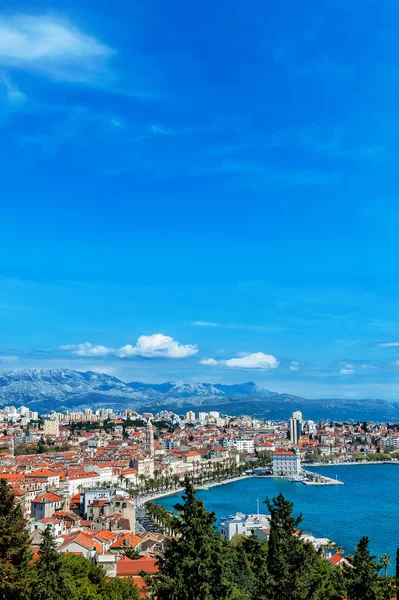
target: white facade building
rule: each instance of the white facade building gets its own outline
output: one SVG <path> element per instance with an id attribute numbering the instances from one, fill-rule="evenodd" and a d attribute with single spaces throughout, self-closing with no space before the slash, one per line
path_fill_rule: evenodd
<path id="1" fill-rule="evenodd" d="M 273 475 L 290 476 L 295 476 L 300 474 L 301 472 L 300 454 L 298 450 L 293 451 L 278 451 L 274 453 L 273 458 Z"/>
<path id="2" fill-rule="evenodd" d="M 236 513 L 235 515 L 221 520 L 220 525 L 220 534 L 228 541 L 230 541 L 234 535 L 240 534 L 250 536 L 260 531 L 264 532 L 264 538 L 268 537 L 268 532 L 270 528 L 270 516 L 262 514 L 245 515 L 241 513 Z"/>

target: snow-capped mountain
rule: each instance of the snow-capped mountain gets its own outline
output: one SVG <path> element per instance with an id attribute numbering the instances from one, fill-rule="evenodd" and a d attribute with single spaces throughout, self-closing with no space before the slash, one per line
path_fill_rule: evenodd
<path id="1" fill-rule="evenodd" d="M 115 377 L 103 373 L 91 372 L 80 372 L 68 369 L 0 369 L 0 406 L 10 405 L 24 405 L 41 410 L 75 408 L 94 404 L 115 407 L 120 405 L 139 408 L 149 403 L 156 405 L 165 403 L 181 405 L 188 400 L 194 405 L 201 405 L 203 400 L 210 402 L 219 398 L 226 399 L 233 396 L 256 395 L 267 397 L 278 394 L 261 388 L 250 382 L 240 385 L 226 385 L 202 383 L 195 384 L 181 381 L 158 384 L 147 384 L 140 382 L 125 383 Z"/>
<path id="2" fill-rule="evenodd" d="M 103 373 L 91 372 L 80 372 L 68 369 L 5 369 L 0 371 L 0 407 L 11 405 L 19 406 L 23 405 L 40 412 L 74 410 L 81 410 L 86 407 L 96 408 L 109 407 L 119 411 L 126 408 L 156 412 L 162 409 L 169 409 L 182 414 L 188 410 L 216 410 L 230 415 L 241 414 L 257 415 L 273 419 L 286 419 L 293 410 L 302 410 L 307 418 L 317 419 L 395 421 L 399 420 L 399 404 L 378 400 L 350 399 L 308 399 L 286 394 L 280 394 L 263 388 L 252 382 L 230 385 L 202 383 L 193 383 L 181 381 L 150 384 L 139 382 L 126 383 L 115 377 Z"/>

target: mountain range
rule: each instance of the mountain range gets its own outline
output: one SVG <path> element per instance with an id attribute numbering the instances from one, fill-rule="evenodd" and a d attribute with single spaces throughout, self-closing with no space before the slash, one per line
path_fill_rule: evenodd
<path id="1" fill-rule="evenodd" d="M 399 421 L 399 403 L 375 399 L 311 399 L 267 390 L 251 382 L 230 385 L 174 381 L 157 384 L 148 384 L 140 382 L 132 382 L 126 383 L 115 377 L 106 374 L 89 371 L 83 372 L 67 369 L 2 369 L 0 373 L 0 407 L 11 405 L 19 406 L 23 405 L 42 414 L 52 410 L 63 411 L 78 411 L 88 407 L 95 409 L 106 407 L 112 408 L 117 411 L 128 408 L 138 411 L 157 412 L 161 410 L 172 410 L 178 413 L 184 413 L 189 410 L 202 411 L 214 410 L 231 415 L 247 414 L 272 419 L 287 419 L 293 410 L 302 410 L 305 418 L 317 420 L 330 419 L 338 421 L 349 420 Z"/>

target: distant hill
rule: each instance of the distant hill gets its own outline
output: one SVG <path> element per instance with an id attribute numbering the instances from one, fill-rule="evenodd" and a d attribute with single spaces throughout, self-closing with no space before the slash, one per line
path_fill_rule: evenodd
<path id="1" fill-rule="evenodd" d="M 182 382 L 167 382 L 159 384 L 147 384 L 140 382 L 125 383 L 117 378 L 103 373 L 90 372 L 80 372 L 68 369 L 0 369 L 0 407 L 11 405 L 19 406 L 24 405 L 41 413 L 51 411 L 80 410 L 88 406 L 93 409 L 108 407 L 118 410 L 129 408 L 139 411 L 157 412 L 164 409 L 169 409 L 181 414 L 191 409 L 207 411 L 214 410 L 233 415 L 246 414 L 273 419 L 287 419 L 293 410 L 301 410 L 306 418 L 317 420 L 326 418 L 339 421 L 352 420 L 399 421 L 399 404 L 376 399 L 309 399 L 287 394 L 280 394 L 260 387 L 252 382 L 230 385 Z"/>

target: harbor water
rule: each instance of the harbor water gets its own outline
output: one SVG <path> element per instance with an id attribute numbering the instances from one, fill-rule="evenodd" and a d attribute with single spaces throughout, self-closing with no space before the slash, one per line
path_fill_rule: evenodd
<path id="1" fill-rule="evenodd" d="M 397 526 L 399 503 L 399 464 L 389 464 L 369 465 L 364 465 L 308 468 L 327 477 L 336 477 L 345 485 L 317 486 L 309 486 L 272 477 L 255 477 L 199 491 L 197 496 L 204 500 L 207 510 L 215 512 L 218 519 L 239 511 L 247 514 L 256 512 L 257 497 L 260 502 L 260 512 L 267 512 L 267 507 L 261 503 L 267 496 L 272 498 L 282 491 L 286 498 L 294 502 L 294 514 L 303 513 L 302 530 L 311 533 L 317 537 L 327 537 L 343 547 L 348 554 L 352 554 L 355 546 L 363 535 L 370 537 L 370 548 L 377 557 L 387 552 L 394 563 L 397 545 L 399 547 L 399 531 Z M 158 500 L 165 508 L 171 509 L 181 497 L 181 493 Z"/>

